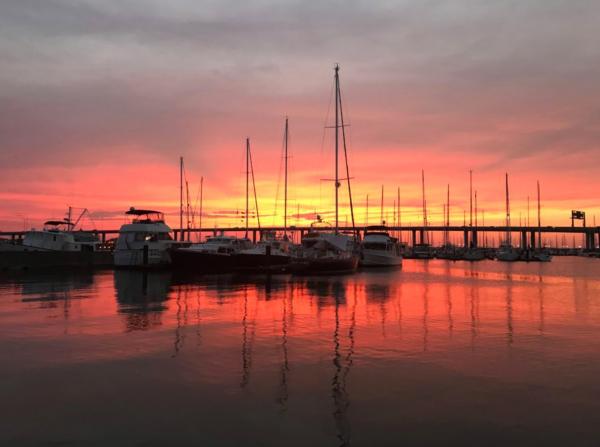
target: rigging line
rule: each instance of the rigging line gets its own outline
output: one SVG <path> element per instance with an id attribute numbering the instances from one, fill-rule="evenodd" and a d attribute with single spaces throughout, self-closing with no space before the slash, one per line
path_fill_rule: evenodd
<path id="1" fill-rule="evenodd" d="M 328 124 L 330 116 L 331 109 L 331 105 L 333 101 L 333 98 L 335 86 L 335 80 L 331 87 L 329 101 L 326 115 L 324 120 L 322 138 L 320 152 L 322 156 L 324 152 L 325 141 L 326 135 L 326 131 L 328 127 Z"/>
<path id="2" fill-rule="evenodd" d="M 278 173 L 278 177 L 276 191 L 273 215 L 272 221 L 272 225 L 275 226 L 275 221 L 277 214 L 278 203 L 279 197 L 280 186 L 283 167 L 283 162 L 285 155 L 284 153 L 285 149 L 284 144 L 285 146 L 285 133 L 282 140 L 280 156 L 280 161 Z"/>
<path id="3" fill-rule="evenodd" d="M 257 223 L 258 228 L 260 229 L 261 225 L 260 224 L 260 217 L 258 205 L 257 195 L 255 182 L 255 178 L 253 166 L 252 155 L 251 150 L 249 150 L 249 155 L 250 167 L 252 179 L 252 183 L 254 195 Z"/>
<path id="4" fill-rule="evenodd" d="M 341 88 L 338 91 L 338 97 L 340 108 L 340 115 L 342 127 L 342 139 L 344 151 L 345 164 L 348 189 L 350 210 L 351 212 L 352 226 L 355 230 L 355 221 L 353 205 L 351 186 L 348 160 L 346 140 L 346 134 L 345 130 L 342 103 Z"/>

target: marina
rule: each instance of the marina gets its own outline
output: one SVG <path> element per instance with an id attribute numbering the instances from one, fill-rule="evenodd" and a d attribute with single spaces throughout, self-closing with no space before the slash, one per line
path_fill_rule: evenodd
<path id="1" fill-rule="evenodd" d="M 165 271 L 114 270 L 16 275 L 0 277 L 0 355 L 8 360 L 0 373 L 2 429 L 1 445 L 75 444 L 80 445 L 183 445 L 196 442 L 208 445 L 239 445 L 249 438 L 259 445 L 325 445 L 470 444 L 474 436 L 485 436 L 489 445 L 596 445 L 599 414 L 600 346 L 596 335 L 600 329 L 600 260 L 558 256 L 549 263 L 510 263 L 404 259 L 402 269 L 368 269 L 353 275 L 323 276 L 206 275 L 200 280 Z"/>
<path id="2" fill-rule="evenodd" d="M 0 447 L 161 447 L 165 446 L 432 447 L 597 447 L 600 443 L 600 205 L 599 46 L 600 2 L 455 0 L 451 2 L 396 1 L 308 2 L 277 0 L 212 2 L 200 1 L 3 0 L 0 4 L 0 93 L 0 403 Z"/>

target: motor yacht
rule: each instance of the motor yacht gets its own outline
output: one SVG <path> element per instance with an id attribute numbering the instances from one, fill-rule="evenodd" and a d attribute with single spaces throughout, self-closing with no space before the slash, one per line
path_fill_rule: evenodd
<path id="1" fill-rule="evenodd" d="M 171 261 L 169 254 L 169 249 L 180 244 L 171 237 L 171 229 L 165 222 L 163 213 L 155 210 L 141 209 L 136 209 L 132 207 L 124 214 L 131 218 L 131 222 L 121 226 L 113 255 L 115 267 L 155 267 L 168 265 Z"/>
<path id="2" fill-rule="evenodd" d="M 364 267 L 389 266 L 402 266 L 402 261 L 401 248 L 396 238 L 390 236 L 385 226 L 371 226 L 366 228 L 363 240 L 360 245 L 360 259 L 359 264 Z"/>

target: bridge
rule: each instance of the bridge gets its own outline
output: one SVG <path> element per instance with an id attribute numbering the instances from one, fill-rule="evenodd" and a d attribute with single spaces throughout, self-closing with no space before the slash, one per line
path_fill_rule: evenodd
<path id="1" fill-rule="evenodd" d="M 513 226 L 509 227 L 503 226 L 454 226 L 433 225 L 429 226 L 386 226 L 387 231 L 408 233 L 410 236 L 408 240 L 412 246 L 426 242 L 428 232 L 462 234 L 463 246 L 478 247 L 481 234 L 488 233 L 505 233 L 509 231 L 513 234 L 519 234 L 520 246 L 524 247 L 529 246 L 533 248 L 541 246 L 540 234 L 544 233 L 561 234 L 577 234 L 584 235 L 584 248 L 591 251 L 600 247 L 600 226 L 593 227 L 577 226 Z M 285 229 L 280 226 L 263 227 L 212 227 L 184 229 L 173 229 L 174 238 L 183 240 L 187 234 L 197 234 L 242 233 L 248 232 L 254 242 L 260 239 L 260 234 L 264 232 L 281 232 Z M 112 229 L 108 230 L 89 230 L 101 236 L 102 243 L 119 235 L 119 229 Z M 22 239 L 27 231 L 0 231 L 0 238 L 9 238 L 13 240 Z M 302 235 L 311 230 L 311 226 L 289 226 L 287 231 Z M 366 226 L 358 226 L 354 228 L 350 226 L 342 226 L 338 228 L 342 232 L 357 232 L 364 234 Z"/>

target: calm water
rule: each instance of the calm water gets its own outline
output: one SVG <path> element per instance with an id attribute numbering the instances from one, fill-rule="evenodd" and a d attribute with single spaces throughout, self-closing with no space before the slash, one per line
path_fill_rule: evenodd
<path id="1" fill-rule="evenodd" d="M 173 277 L 170 273 L 112 272 L 0 277 L 0 445 L 326 445 L 600 445 L 600 259 L 557 258 L 550 264 L 521 264 L 405 261 L 402 271 L 370 271 L 351 276 L 317 277 L 211 276 L 192 280 Z"/>

